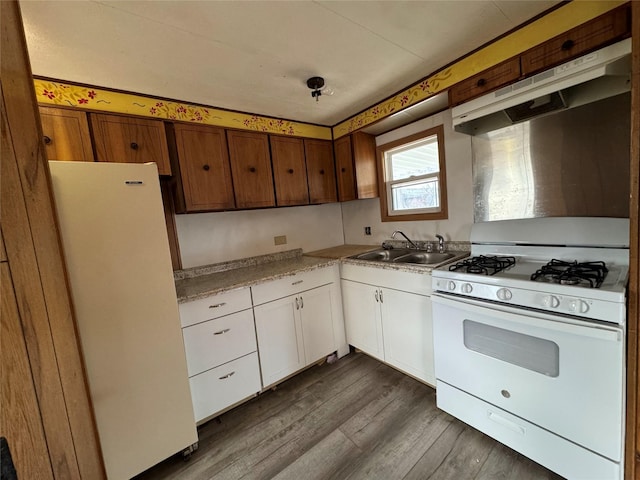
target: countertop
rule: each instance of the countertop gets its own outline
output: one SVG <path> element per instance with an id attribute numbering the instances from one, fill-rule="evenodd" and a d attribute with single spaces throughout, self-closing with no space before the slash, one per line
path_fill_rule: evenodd
<path id="1" fill-rule="evenodd" d="M 338 259 L 302 256 L 302 250 L 298 249 L 279 254 L 267 255 L 183 270 L 174 273 L 178 303 L 183 303 L 216 294 L 225 291 L 250 286 L 302 272 L 309 271 L 339 263 Z"/>
<path id="2" fill-rule="evenodd" d="M 331 265 L 345 263 L 370 267 L 419 273 L 429 273 L 435 268 L 455 261 L 468 255 L 469 251 L 462 244 L 460 250 L 448 250 L 457 255 L 439 264 L 430 266 L 414 264 L 385 262 L 353 259 L 349 257 L 379 248 L 379 245 L 342 245 L 303 254 L 301 249 L 225 262 L 182 270 L 174 272 L 178 304 L 206 297 L 229 290 L 250 286 Z"/>

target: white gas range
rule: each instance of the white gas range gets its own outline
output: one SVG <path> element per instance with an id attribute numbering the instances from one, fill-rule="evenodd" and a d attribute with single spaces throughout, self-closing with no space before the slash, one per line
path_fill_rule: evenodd
<path id="1" fill-rule="evenodd" d="M 433 270 L 433 298 L 435 367 L 437 380 L 437 399 L 439 407 L 561 475 L 573 479 L 623 479 L 623 466 L 626 287 L 628 276 L 628 220 L 607 218 L 540 218 L 473 224 L 471 237 L 472 249 L 469 259 Z"/>

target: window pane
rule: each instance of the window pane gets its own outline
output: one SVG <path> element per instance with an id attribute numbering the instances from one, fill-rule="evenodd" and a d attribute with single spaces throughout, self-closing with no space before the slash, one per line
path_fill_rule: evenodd
<path id="1" fill-rule="evenodd" d="M 409 148 L 405 147 L 388 152 L 387 157 L 389 161 L 391 169 L 391 176 L 390 180 L 396 180 L 438 172 L 439 170 L 439 161 L 437 137 L 434 136 L 426 140 L 413 145 Z"/>
<path id="2" fill-rule="evenodd" d="M 439 186 L 438 177 L 423 180 L 398 184 L 391 186 L 393 202 L 392 202 L 394 210 L 426 209 L 439 207 Z"/>

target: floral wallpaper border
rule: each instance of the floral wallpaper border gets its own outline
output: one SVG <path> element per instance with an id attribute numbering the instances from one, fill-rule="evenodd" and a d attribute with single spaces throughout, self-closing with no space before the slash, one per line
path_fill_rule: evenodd
<path id="1" fill-rule="evenodd" d="M 173 120 L 277 134 L 331 140 L 331 127 L 326 127 L 224 110 L 193 104 L 168 101 L 145 96 L 112 91 L 96 88 L 36 78 L 34 83 L 37 101 L 43 104 L 68 106 L 91 110 L 128 114 Z"/>
<path id="2" fill-rule="evenodd" d="M 447 89 L 460 81 L 525 51 L 568 30 L 626 3 L 626 0 L 598 0 L 595 1 L 571 2 L 551 12 L 547 15 L 496 41 L 475 53 L 438 72 L 392 97 L 379 103 L 333 127 L 333 137 L 336 139 L 369 125 L 390 115 L 401 111 Z"/>

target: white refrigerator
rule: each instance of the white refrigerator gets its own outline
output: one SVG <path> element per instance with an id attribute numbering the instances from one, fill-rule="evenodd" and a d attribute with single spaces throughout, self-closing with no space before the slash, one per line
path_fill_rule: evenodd
<path id="1" fill-rule="evenodd" d="M 51 161 L 49 165 L 70 287 L 106 471 L 110 480 L 128 479 L 161 461 L 198 443 L 191 397 L 157 168 L 155 164 L 131 164 Z"/>

